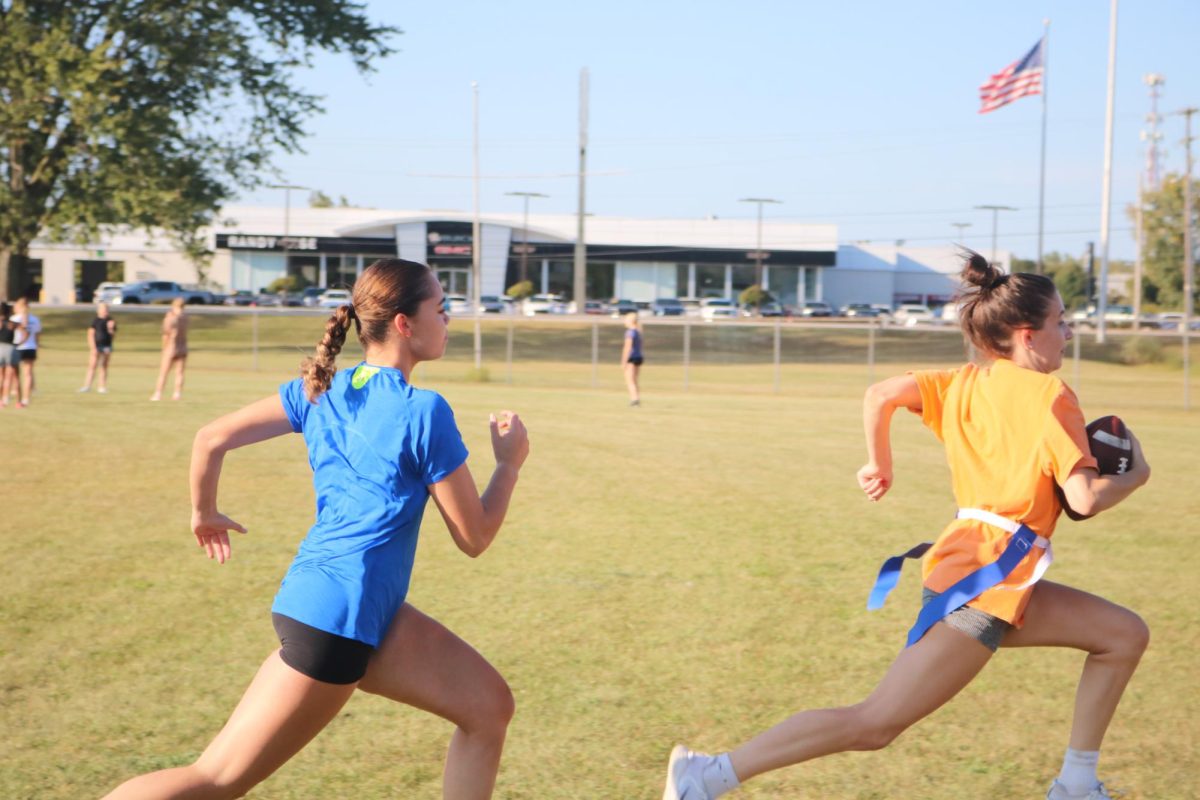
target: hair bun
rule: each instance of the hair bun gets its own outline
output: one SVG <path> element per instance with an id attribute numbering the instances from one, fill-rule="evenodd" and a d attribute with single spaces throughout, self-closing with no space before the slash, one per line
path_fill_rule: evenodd
<path id="1" fill-rule="evenodd" d="M 974 251 L 963 248 L 964 264 L 961 275 L 964 282 L 977 287 L 984 291 L 990 291 L 1004 284 L 1008 277 L 1007 275 L 988 262 L 986 258 Z"/>

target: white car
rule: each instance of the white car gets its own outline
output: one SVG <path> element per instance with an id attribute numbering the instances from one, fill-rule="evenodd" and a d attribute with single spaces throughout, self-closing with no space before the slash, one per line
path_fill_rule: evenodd
<path id="1" fill-rule="evenodd" d="M 102 282 L 97 287 L 94 293 L 93 302 L 98 303 L 111 303 L 120 298 L 124 284 L 119 282 Z"/>
<path id="2" fill-rule="evenodd" d="M 899 306 L 894 315 L 895 321 L 907 327 L 912 327 L 920 323 L 935 323 L 940 322 L 927 305 L 906 303 Z"/>
<path id="3" fill-rule="evenodd" d="M 566 308 L 561 298 L 554 294 L 535 294 L 524 301 L 522 312 L 525 316 L 534 316 L 538 314 L 564 314 Z"/>
<path id="4" fill-rule="evenodd" d="M 351 291 L 343 289 L 329 289 L 321 295 L 317 305 L 322 308 L 334 308 L 351 304 Z"/>
<path id="5" fill-rule="evenodd" d="M 700 314 L 702 319 L 709 322 L 722 319 L 736 319 L 739 314 L 738 306 L 733 300 L 722 298 L 710 298 L 703 301 Z"/>
<path id="6" fill-rule="evenodd" d="M 447 294 L 444 298 L 445 308 L 448 314 L 471 314 L 471 304 L 467 296 L 459 294 Z"/>

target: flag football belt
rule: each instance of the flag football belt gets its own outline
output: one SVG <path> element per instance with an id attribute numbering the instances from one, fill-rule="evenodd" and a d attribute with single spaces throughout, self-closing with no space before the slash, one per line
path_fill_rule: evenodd
<path id="1" fill-rule="evenodd" d="M 959 509 L 956 518 L 977 520 L 1007 531 L 1010 535 L 1008 544 L 996 561 L 985 565 L 964 577 L 924 605 L 908 634 L 906 646 L 914 644 L 937 622 L 988 590 L 1001 584 L 1034 547 L 1043 547 L 1043 553 L 1030 578 L 1018 586 L 1003 586 L 1002 589 L 1019 590 L 1032 585 L 1042 577 L 1053 559 L 1051 543 L 1021 523 L 1015 522 L 988 511 L 977 509 Z M 868 610 L 875 610 L 883 606 L 888 595 L 897 584 L 905 559 L 920 559 L 934 544 L 924 541 L 904 553 L 887 559 L 882 566 L 868 600 Z"/>

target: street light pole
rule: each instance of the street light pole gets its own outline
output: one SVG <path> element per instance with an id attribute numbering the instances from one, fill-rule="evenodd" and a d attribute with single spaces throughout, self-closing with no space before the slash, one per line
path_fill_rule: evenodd
<path id="1" fill-rule="evenodd" d="M 514 191 L 505 193 L 506 196 L 513 196 L 522 197 L 524 201 L 523 239 L 522 243 L 520 269 L 520 282 L 527 281 L 528 252 L 529 250 L 528 239 L 528 228 L 529 202 L 531 198 L 546 198 L 550 196 L 541 193 L 533 192 Z"/>
<path id="2" fill-rule="evenodd" d="M 955 222 L 950 224 L 957 229 L 957 234 L 956 239 L 961 243 L 963 236 L 963 231 L 967 228 L 972 226 L 972 223 L 966 222 Z"/>
<path id="3" fill-rule="evenodd" d="M 285 201 L 284 234 L 281 240 L 283 250 L 285 267 L 284 276 L 287 276 L 290 257 L 291 238 L 290 237 L 290 192 L 293 190 L 311 190 L 311 187 L 303 186 L 292 184 L 271 184 L 266 188 L 277 189 L 281 189 L 285 191 Z"/>
<path id="4" fill-rule="evenodd" d="M 773 204 L 782 204 L 781 200 L 770 198 L 741 198 L 739 202 L 753 203 L 757 204 L 757 238 L 755 256 L 755 285 L 762 289 L 762 261 L 763 257 L 762 244 L 762 225 L 763 205 L 768 203 Z"/>
<path id="5" fill-rule="evenodd" d="M 978 205 L 973 208 L 980 210 L 991 210 L 993 215 L 992 236 L 991 255 L 989 262 L 994 263 L 996 259 L 997 247 L 997 235 L 998 215 L 999 211 L 1017 211 L 1017 208 L 1000 205 Z"/>

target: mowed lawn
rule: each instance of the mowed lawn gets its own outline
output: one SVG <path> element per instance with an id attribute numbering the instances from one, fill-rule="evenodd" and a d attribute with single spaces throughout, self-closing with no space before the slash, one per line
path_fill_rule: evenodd
<path id="1" fill-rule="evenodd" d="M 658 798 L 670 745 L 725 750 L 801 708 L 857 702 L 868 693 L 896 654 L 916 608 L 918 581 L 912 569 L 885 611 L 866 613 L 865 597 L 881 559 L 939 531 L 955 511 L 940 446 L 912 415 L 898 414 L 894 427 L 897 487 L 880 505 L 866 502 L 853 481 L 864 454 L 860 402 L 869 374 L 864 363 L 785 363 L 777 394 L 770 359 L 696 365 L 684 392 L 680 365 L 647 361 L 644 406 L 628 408 L 609 338 L 599 368 L 554 360 L 562 332 L 518 340 L 532 354 L 515 366 L 513 382 L 491 361 L 491 383 L 469 382 L 471 338 L 459 328 L 448 360 L 419 368 L 415 382 L 442 392 L 454 407 L 480 484 L 491 474 L 487 413 L 507 407 L 523 414 L 533 446 L 505 527 L 492 549 L 475 561 L 457 552 L 431 504 L 409 600 L 477 646 L 509 680 L 518 701 L 496 794 L 500 798 Z M 51 319 L 34 405 L 0 412 L 4 559 L 0 563 L 0 798 L 96 798 L 132 773 L 190 762 L 220 728 L 263 658 L 276 646 L 269 610 L 274 591 L 314 514 L 303 441 L 293 435 L 232 454 L 225 460 L 220 507 L 250 529 L 224 567 L 204 559 L 188 531 L 187 466 L 193 432 L 208 420 L 276 390 L 321 331 L 319 318 L 298 321 L 305 345 L 275 342 L 254 366 L 235 336 L 227 348 L 197 346 L 183 402 L 151 404 L 155 318 L 124 318 L 108 395 L 76 395 L 86 357 L 78 331 Z M 1200 567 L 1195 538 L 1200 509 L 1193 470 L 1200 443 L 1197 412 L 1183 413 L 1179 370 L 1083 362 L 1079 392 L 1088 417 L 1118 412 L 1141 437 L 1155 469 L 1151 483 L 1121 507 L 1085 523 L 1061 522 L 1050 578 L 1100 593 L 1141 613 L 1153 629 L 1153 643 L 1120 708 L 1102 753 L 1101 775 L 1131 798 L 1187 798 L 1200 767 L 1195 679 L 1200 623 L 1190 591 Z M 1043 796 L 1065 747 L 1081 653 L 1004 650 L 960 697 L 882 752 L 840 755 L 758 778 L 738 796 L 750 798 L 1033 798 Z M 316 741 L 250 796 L 265 798 L 438 798 L 448 723 L 365 694 L 356 697 Z M 930 365 L 928 348 L 913 347 L 911 365 Z M 897 359 L 876 369 L 877 379 L 904 369 Z"/>

